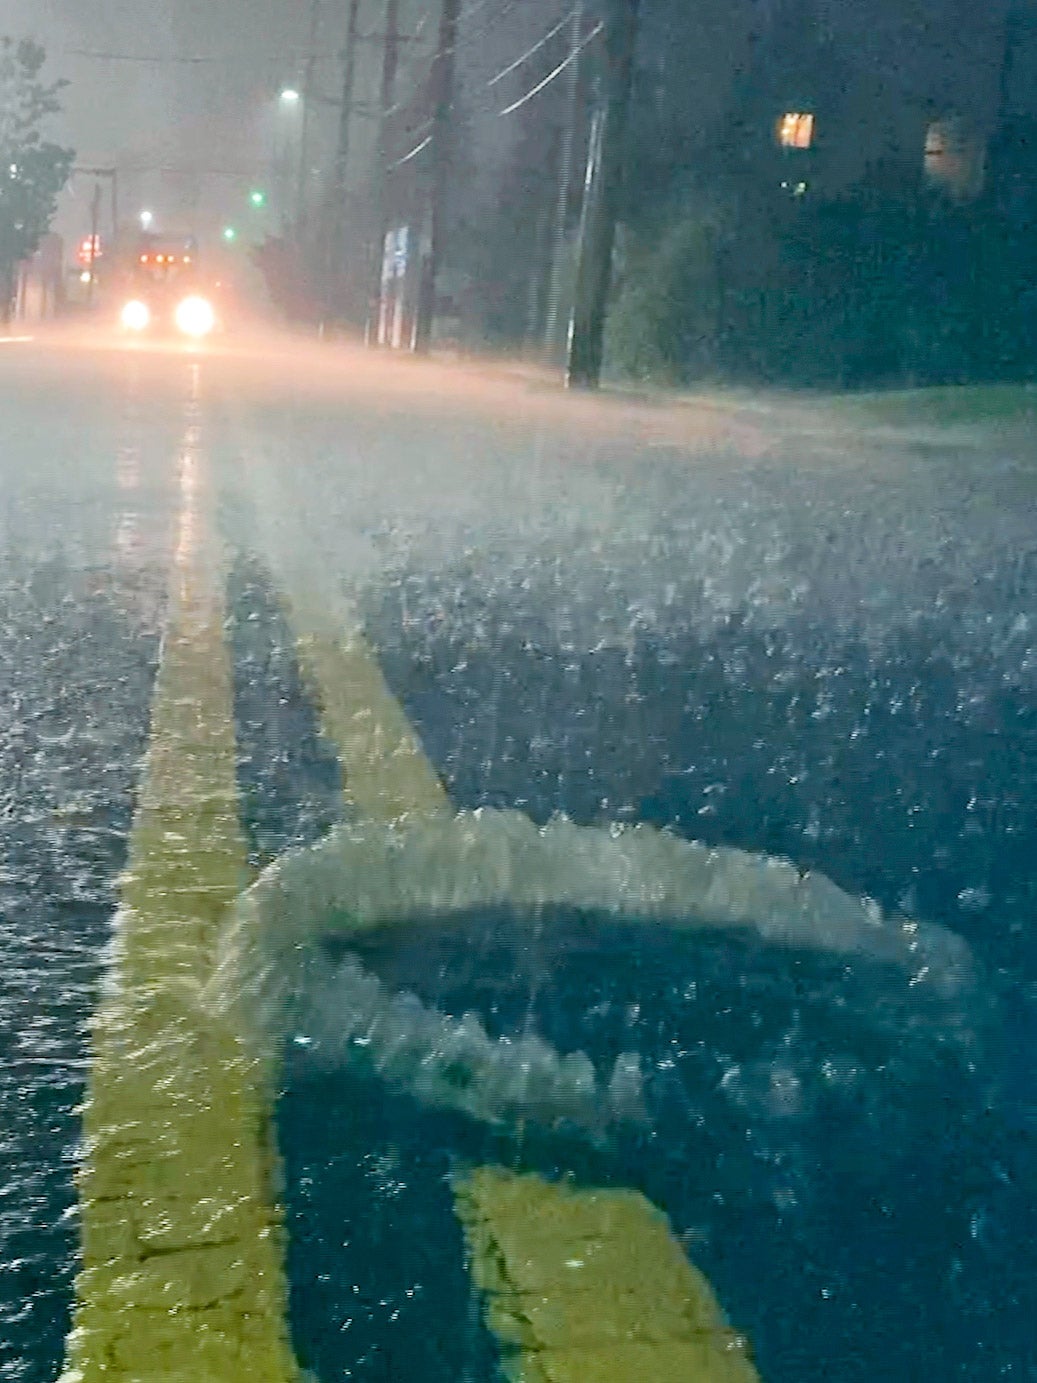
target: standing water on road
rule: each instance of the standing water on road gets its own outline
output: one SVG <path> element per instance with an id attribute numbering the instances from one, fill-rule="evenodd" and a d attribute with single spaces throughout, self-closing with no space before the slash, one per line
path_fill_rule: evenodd
<path id="1" fill-rule="evenodd" d="M 168 887 L 152 930 L 157 977 L 122 996 L 126 1021 L 171 1004 L 177 1040 L 150 1097 L 170 1099 L 161 1138 L 200 1100 L 194 1057 L 234 1013 L 262 1060 L 255 1080 L 281 1159 L 269 1199 L 284 1199 L 284 1336 L 314 1378 L 494 1379 L 517 1351 L 546 1356 L 542 1316 L 496 1305 L 485 1248 L 537 1217 L 506 1218 L 506 1174 L 551 1217 L 586 1212 L 585 1193 L 661 1236 L 716 1294 L 737 1358 L 769 1382 L 913 1376 L 926 1366 L 954 1378 L 1027 1376 L 1033 1357 L 1025 1303 L 1034 1266 L 1035 827 L 1037 532 L 1027 458 L 1008 438 L 917 443 L 775 408 L 703 424 L 661 408 L 565 409 L 506 384 L 451 404 L 430 389 L 394 420 L 395 387 L 331 397 L 318 382 L 273 388 L 263 359 L 211 358 L 202 370 L 120 356 L 92 365 L 102 406 L 122 413 L 111 455 L 86 459 L 64 503 L 58 472 L 13 478 L 5 627 L 4 1067 L 3 1378 L 51 1381 L 96 1271 L 73 1285 L 81 1223 L 99 1201 L 76 1213 L 75 1167 L 97 1177 L 98 1143 L 80 1138 L 79 1106 L 98 1099 L 84 1024 L 119 992 L 111 931 L 132 820 L 163 808 L 158 783 L 180 813 L 218 755 L 221 822 L 236 782 L 241 884 L 266 869 L 213 931 L 200 968 Z M 113 1248 L 113 1289 L 131 1310 L 133 1274 L 117 1272 L 121 1252 L 176 1293 L 181 1251 L 235 1255 L 216 1234 L 225 1209 L 189 1195 L 158 1216 L 143 1190 Z M 190 582 L 204 577 L 219 613 L 204 624 L 204 658 L 171 633 L 162 592 L 198 620 Z M 593 1340 L 671 1327 L 615 1323 L 616 1278 L 580 1319 Z M 185 746 L 141 775 L 158 705 Z M 193 666 L 196 690 L 154 692 L 155 670 Z M 277 900 L 257 935 L 244 924 L 264 888 Z M 130 471 L 119 428 L 152 440 Z M 140 410 L 142 382 L 162 391 L 155 423 Z M 528 403 L 529 419 L 507 420 L 506 399 Z M 648 1250 L 631 1230 L 629 1261 Z"/>
<path id="2" fill-rule="evenodd" d="M 0 1383 L 890 1383 L 1037 1381 L 1037 201 L 1037 4 L 1025 0 L 165 0 L 162 5 L 0 3 Z"/>
<path id="3" fill-rule="evenodd" d="M 508 469 L 464 438 L 451 462 L 424 460 L 420 481 L 375 433 L 357 441 L 359 467 L 296 519 L 330 587 L 357 597 L 356 557 L 380 567 L 378 583 L 359 581 L 364 626 L 386 676 L 458 809 L 514 809 L 544 825 L 560 814 L 586 827 L 649 822 L 688 840 L 767 855 L 822 874 L 877 915 L 915 919 L 972 956 L 970 977 L 946 1004 L 933 971 L 902 976 L 829 947 L 799 952 L 726 933 L 679 933 L 551 904 L 532 912 L 410 910 L 393 929 L 350 941 L 349 910 L 324 915 L 329 935 L 298 982 L 280 1033 L 290 1040 L 279 1128 L 288 1174 L 295 1320 L 322 1377 L 355 1347 L 370 1373 L 429 1338 L 444 1378 L 457 1376 L 481 1347 L 428 1287 L 429 1263 L 407 1228 L 413 1215 L 429 1234 L 456 1234 L 445 1180 L 484 1160 L 641 1189 L 668 1212 L 770 1379 L 908 1377 L 924 1362 L 962 1379 L 1028 1369 L 1032 1346 L 1025 1312 L 1035 1169 L 1032 1041 L 1037 957 L 1028 932 L 1034 897 L 1037 713 L 1031 612 L 1037 607 L 1034 492 L 1009 443 L 945 437 L 939 446 L 832 428 L 802 435 L 776 413 L 761 422 L 768 440 L 749 461 L 728 441 L 628 449 L 548 441 Z M 516 1124 L 499 1101 L 472 1099 L 469 1074 L 509 1063 L 491 1044 L 510 1039 L 515 1066 L 585 1056 L 603 1088 L 620 1058 L 637 1054 L 646 1117 L 581 1140 L 570 1110 Z M 444 1101 L 415 1086 L 410 1064 L 461 1040 L 470 1058 L 462 1098 Z M 353 1285 L 382 1245 L 386 1274 L 368 1296 Z M 347 1208 L 369 1194 L 384 1208 L 370 1225 Z M 435 1032 L 436 1012 L 468 1026 L 463 1040 Z M 270 545 L 274 566 L 289 564 L 285 523 Z M 380 1112 L 349 1113 L 373 1080 Z"/>

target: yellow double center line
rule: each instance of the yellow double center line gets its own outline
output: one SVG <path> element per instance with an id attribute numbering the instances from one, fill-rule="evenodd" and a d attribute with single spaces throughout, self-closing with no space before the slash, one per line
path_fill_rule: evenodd
<path id="1" fill-rule="evenodd" d="M 154 698 L 150 743 L 122 890 L 110 984 L 93 1027 L 93 1066 L 84 1118 L 86 1147 L 81 1183 L 83 1261 L 63 1383 L 121 1380 L 143 1383 L 290 1383 L 300 1375 L 289 1346 L 281 1219 L 274 1200 L 275 1156 L 269 1142 L 270 1112 L 239 1034 L 201 1014 L 197 997 L 211 970 L 216 937 L 227 907 L 246 880 L 246 854 L 239 816 L 230 662 L 224 636 L 224 574 L 212 522 L 212 485 L 200 436 L 196 377 L 179 475 L 181 507 L 169 621 Z M 569 1189 L 495 1168 L 480 1168 L 457 1182 L 457 1200 L 476 1279 L 511 1377 L 533 1383 L 751 1383 L 756 1378 L 742 1338 L 729 1329 L 709 1285 L 689 1262 L 664 1217 L 636 1192 Z M 286 592 L 303 659 L 321 702 L 325 732 L 337 749 L 354 810 L 379 820 L 450 811 L 449 799 L 367 646 L 346 617 L 288 579 Z"/>
<path id="2" fill-rule="evenodd" d="M 216 934 L 225 910 L 246 880 L 246 852 L 239 819 L 230 663 L 224 637 L 223 572 L 213 531 L 211 481 L 200 436 L 196 373 L 187 433 L 179 460 L 180 512 L 169 616 L 152 709 L 150 741 L 122 886 L 110 983 L 93 1026 L 93 1065 L 84 1115 L 86 1154 L 81 1175 L 82 1257 L 64 1383 L 119 1379 L 143 1383 L 286 1383 L 299 1375 L 289 1347 L 280 1219 L 272 1195 L 273 1161 L 267 1139 L 268 1115 L 235 1033 L 200 1016 L 197 993 L 209 974 Z"/>

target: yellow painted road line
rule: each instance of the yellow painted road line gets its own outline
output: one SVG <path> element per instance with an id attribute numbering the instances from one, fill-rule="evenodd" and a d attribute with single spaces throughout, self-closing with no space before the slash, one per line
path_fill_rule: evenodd
<path id="1" fill-rule="evenodd" d="M 706 1278 L 690 1264 L 665 1218 L 639 1193 L 627 1190 L 576 1190 L 493 1168 L 481 1168 L 457 1184 L 457 1202 L 471 1256 L 473 1276 L 487 1303 L 487 1319 L 504 1348 L 506 1373 L 517 1383 L 738 1383 L 759 1383 L 746 1340 L 729 1326 Z"/>
<path id="2" fill-rule="evenodd" d="M 361 815 L 372 819 L 394 821 L 409 815 L 424 815 L 450 811 L 449 798 L 404 711 L 390 691 L 373 653 L 358 631 L 337 637 L 325 631 L 318 620 L 307 617 L 307 604 L 295 601 L 291 607 L 302 667 L 317 694 L 324 734 L 337 750 L 343 771 L 345 795 Z"/>
<path id="3" fill-rule="evenodd" d="M 457 1185 L 457 1210 L 466 1230 L 475 1282 L 486 1298 L 488 1322 L 497 1336 L 516 1383 L 759 1383 L 742 1338 L 728 1328 L 707 1280 L 691 1265 L 664 1218 L 642 1195 L 628 1191 L 570 1192 L 534 1176 L 518 1177 L 500 1169 L 480 1168 Z M 303 666 L 317 693 L 324 731 L 339 753 L 347 797 L 368 818 L 393 821 L 408 815 L 450 811 L 448 796 L 362 636 L 347 621 L 337 639 L 306 593 L 290 588 L 286 595 Z"/>
<path id="4" fill-rule="evenodd" d="M 180 462 L 181 512 L 169 616 L 153 703 L 149 746 L 124 879 L 108 990 L 93 1025 L 93 1063 L 84 1115 L 85 1157 L 80 1182 L 83 1256 L 63 1383 L 236 1383 L 287 1383 L 300 1377 L 288 1341 L 281 1219 L 271 1197 L 275 1168 L 265 1101 L 234 1032 L 200 1015 L 196 998 L 210 971 L 216 936 L 225 911 L 246 880 L 246 850 L 239 819 L 230 662 L 224 636 L 223 574 L 211 525 L 212 492 L 198 430 L 196 397 Z"/>

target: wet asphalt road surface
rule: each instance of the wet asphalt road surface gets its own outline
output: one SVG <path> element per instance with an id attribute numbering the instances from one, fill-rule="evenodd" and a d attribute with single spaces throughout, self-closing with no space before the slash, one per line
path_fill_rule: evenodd
<path id="1" fill-rule="evenodd" d="M 59 1371 L 76 1251 L 74 1169 L 88 1054 L 84 1026 L 95 1005 L 147 730 L 175 533 L 175 471 L 195 369 L 225 551 L 243 816 L 254 866 L 321 836 L 344 812 L 341 775 L 298 665 L 279 587 L 288 573 L 330 609 L 350 601 L 456 807 L 518 807 L 539 822 L 562 810 L 582 823 L 647 820 L 694 839 L 780 855 L 825 871 L 842 887 L 965 935 L 981 976 L 944 1031 L 945 1015 L 866 972 L 717 939 L 697 948 L 652 945 L 634 929 L 592 946 L 571 944 L 572 918 L 549 923 L 557 944 L 530 958 L 504 918 L 477 918 L 433 943 L 420 927 L 365 958 L 389 981 L 506 1033 L 531 1020 L 561 1048 L 643 1051 L 653 1070 L 654 1131 L 605 1149 L 509 1139 L 418 1108 L 353 1070 L 321 1071 L 293 1057 L 277 1119 L 286 1173 L 293 1322 L 299 1356 L 323 1378 L 492 1378 L 496 1355 L 466 1286 L 446 1178 L 458 1160 L 494 1159 L 642 1189 L 665 1208 L 755 1350 L 764 1379 L 1030 1378 L 1037 1365 L 1026 1301 L 1037 1261 L 1034 1037 L 1037 1029 L 1037 487 L 1028 432 L 856 432 L 817 409 L 586 403 L 489 372 L 382 362 L 302 346 L 226 347 L 199 362 L 177 351 L 126 352 L 96 341 L 10 346 L 0 358 L 0 811 L 0 1379 L 46 1381 Z"/>

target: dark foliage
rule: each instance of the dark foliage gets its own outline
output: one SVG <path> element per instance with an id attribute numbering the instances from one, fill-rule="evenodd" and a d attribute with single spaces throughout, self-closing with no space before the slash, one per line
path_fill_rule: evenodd
<path id="1" fill-rule="evenodd" d="M 1001 1 L 983 12 L 951 0 L 938 26 L 924 4 L 873 0 L 859 12 L 818 0 L 739 0 L 715 14 L 680 0 L 644 0 L 614 297 L 608 331 L 608 355 L 612 371 L 671 383 L 710 377 L 829 388 L 1037 377 L 1037 24 L 1025 24 Z M 495 212 L 482 225 L 481 330 L 497 342 L 537 341 L 553 249 L 550 230 L 565 109 L 558 84 L 522 112 L 510 155 L 500 166 Z M 924 157 L 927 129 L 947 118 L 960 119 L 985 149 L 976 186 L 964 192 L 926 179 Z M 778 115 L 799 109 L 816 114 L 815 140 L 809 150 L 781 150 L 774 135 Z M 600 58 L 591 47 L 583 61 L 585 97 L 577 143 L 582 158 Z M 575 241 L 581 179 L 578 172 L 569 227 Z M 562 34 L 542 62 L 546 69 L 565 49 Z"/>
<path id="2" fill-rule="evenodd" d="M 0 43 L 0 313 L 9 302 L 15 265 L 33 254 L 48 229 L 55 210 L 57 197 L 69 178 L 74 153 L 42 137 L 46 120 L 60 110 L 60 93 L 66 83 L 44 81 L 41 76 L 46 52 L 36 43 L 1 38 Z"/>

